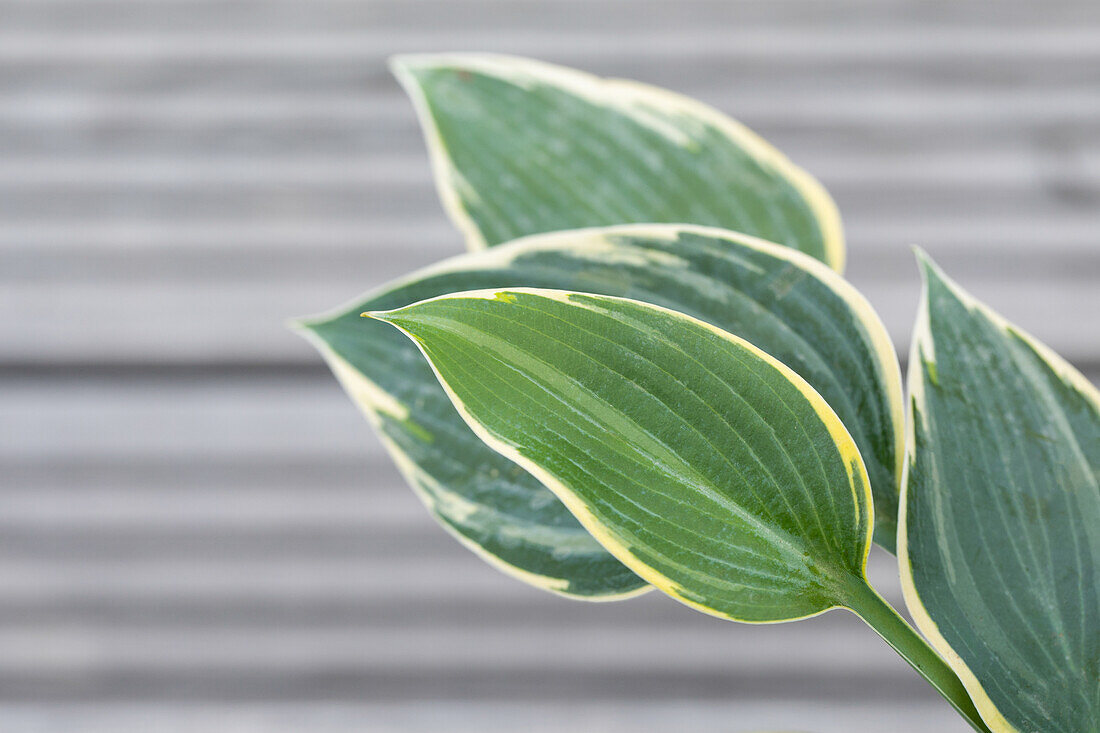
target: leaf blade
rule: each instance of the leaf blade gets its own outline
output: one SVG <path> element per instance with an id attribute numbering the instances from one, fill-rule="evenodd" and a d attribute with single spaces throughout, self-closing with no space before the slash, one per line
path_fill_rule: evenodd
<path id="1" fill-rule="evenodd" d="M 619 80 L 605 80 L 574 70 L 522 58 L 482 54 L 396 56 L 390 65 L 412 99 L 425 134 L 440 199 L 472 249 L 492 246 L 523 236 L 551 231 L 628 223 L 685 223 L 724 227 L 784 244 L 808 253 L 842 272 L 845 258 L 842 228 L 835 204 L 818 182 L 747 128 L 697 101 L 651 86 Z"/>
<path id="2" fill-rule="evenodd" d="M 923 632 L 954 667 L 993 730 L 1093 731 L 1100 716 L 1100 643 L 1095 632 L 1100 623 L 1100 394 L 1082 375 L 1039 343 L 969 296 L 924 257 L 925 294 L 912 349 L 909 380 L 913 397 L 907 479 L 903 484 L 900 562 L 907 604 Z"/>
<path id="3" fill-rule="evenodd" d="M 842 588 L 861 583 L 872 531 L 870 487 L 854 442 L 823 399 L 789 368 L 743 340 L 688 316 L 637 301 L 549 290 L 517 289 L 442 296 L 394 311 L 370 314 L 403 329 L 423 352 L 458 410 L 483 441 L 539 477 L 620 561 L 670 595 L 705 612 L 737 620 L 764 622 L 807 617 L 843 604 Z M 633 485 L 630 494 L 615 487 Z"/>

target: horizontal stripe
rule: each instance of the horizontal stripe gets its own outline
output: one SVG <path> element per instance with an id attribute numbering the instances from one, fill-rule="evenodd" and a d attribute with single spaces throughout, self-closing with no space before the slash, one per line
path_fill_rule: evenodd
<path id="1" fill-rule="evenodd" d="M 283 694 L 259 702 L 229 703 L 206 700 L 200 705 L 178 701 L 156 705 L 130 701 L 101 702 L 93 707 L 80 703 L 9 703 L 0 709 L 0 726 L 36 730 L 78 730 L 88 733 L 137 733 L 153 722 L 160 733 L 192 733 L 197 730 L 306 730 L 322 733 L 345 731 L 435 733 L 443 727 L 456 733 L 510 730 L 519 719 L 529 733 L 549 733 L 561 730 L 563 725 L 614 733 L 634 733 L 647 727 L 671 731 L 686 720 L 703 729 L 720 729 L 734 720 L 752 730 L 769 729 L 780 719 L 788 725 L 824 733 L 846 733 L 888 726 L 895 733 L 924 733 L 927 729 L 948 730 L 957 723 L 951 712 L 929 700 L 884 693 L 869 679 L 868 699 L 845 700 L 843 706 L 814 694 L 812 700 L 802 700 L 792 693 L 791 679 L 775 684 L 765 699 L 725 699 L 718 689 L 711 700 L 694 699 L 689 706 L 678 700 L 634 699 L 629 706 L 619 701 L 572 699 L 567 707 L 543 700 L 498 700 L 450 699 L 444 704 L 427 704 L 422 700 L 368 703 L 354 699 L 307 702 L 290 700 Z M 171 680 L 162 680 L 161 688 L 171 687 Z M 653 687 L 661 686 L 661 680 L 653 679 Z M 625 684 L 618 688 L 624 695 L 628 690 Z M 211 686 L 225 682 L 219 678 Z"/>
<path id="2" fill-rule="evenodd" d="M 570 52 L 615 57 L 644 51 L 647 56 L 730 58 L 751 56 L 796 57 L 808 61 L 822 56 L 869 62 L 879 58 L 940 56 L 985 57 L 1014 60 L 1034 56 L 1086 61 L 1100 56 L 1096 42 L 1100 34 L 1093 28 L 1065 26 L 1008 30 L 994 28 L 968 29 L 940 28 L 934 35 L 920 29 L 869 30 L 849 27 L 843 37 L 811 29 L 781 28 L 769 33 L 767 28 L 693 28 L 689 34 L 670 29 L 626 35 L 601 32 L 542 33 L 518 28 L 503 42 L 498 34 L 470 30 L 462 34 L 463 40 L 480 50 L 519 49 L 531 57 Z M 17 63 L 49 58 L 75 63 L 114 60 L 153 62 L 175 59 L 290 58 L 307 60 L 337 57 L 351 61 L 407 50 L 410 46 L 431 49 L 455 38 L 454 29 L 434 33 L 430 30 L 359 32 L 233 34 L 214 32 L 195 34 L 148 31 L 130 34 L 107 31 L 98 33 L 0 33 L 0 61 Z"/>
<path id="3" fill-rule="evenodd" d="M 317 282 L 289 277 L 285 280 L 237 282 L 230 287 L 214 279 L 208 282 L 182 281 L 136 282 L 121 288 L 113 283 L 67 283 L 45 288 L 38 282 L 6 284 L 0 290 L 0 309 L 21 314 L 21 318 L 0 321 L 0 337 L 6 345 L 2 358 L 11 360 L 48 359 L 60 362 L 155 362 L 202 363 L 206 361 L 280 359 L 311 360 L 308 345 L 288 335 L 282 320 L 295 314 L 317 312 L 336 302 L 347 301 L 363 292 L 364 278 L 351 272 L 336 280 Z M 1072 362 L 1095 363 L 1100 345 L 1070 314 L 1097 311 L 1100 292 L 1094 285 L 1095 276 L 1012 281 L 973 279 L 972 289 L 1028 329 L 1044 331 L 1046 342 Z M 895 344 L 907 343 L 920 287 L 914 269 L 903 279 L 877 279 L 872 274 L 852 273 L 852 279 L 880 314 Z M 405 266 L 398 262 L 396 267 L 376 268 L 372 279 L 401 274 Z M 165 323 L 173 324 L 170 338 L 162 328 Z M 114 327 L 105 330 L 98 327 L 108 322 Z M 1083 272 L 1094 271 L 1086 262 Z M 68 314 L 62 321 L 57 313 Z"/>
<path id="4" fill-rule="evenodd" d="M 371 154 L 358 160 L 344 156 L 306 156 L 294 154 L 178 156 L 6 156 L 0 163 L 0 188 L 67 190 L 108 187 L 120 189 L 208 187 L 263 188 L 278 186 L 371 188 L 396 186 L 427 190 L 432 180 L 421 150 L 398 154 Z M 799 154 L 788 145 L 787 152 L 835 186 L 871 185 L 911 189 L 935 186 L 945 189 L 989 189 L 1001 195 L 1012 190 L 1043 185 L 1061 168 L 1081 187 L 1100 187 L 1100 141 L 1085 150 L 1075 150 L 1072 157 L 1053 151 L 1008 150 L 887 152 L 852 151 L 839 156 L 835 151 L 805 150 Z"/>
<path id="5" fill-rule="evenodd" d="M 113 273 L 144 265 L 161 278 L 221 278 L 256 274 L 255 268 L 234 267 L 234 258 L 264 254 L 271 268 L 285 277 L 308 263 L 314 271 L 347 273 L 348 269 L 370 262 L 383 280 L 389 272 L 394 277 L 461 251 L 460 238 L 438 210 L 414 221 L 407 217 L 287 217 L 282 213 L 257 221 L 241 212 L 236 217 L 199 219 L 178 217 L 120 216 L 66 222 L 41 219 L 29 221 L 6 220 L 0 231 L 0 257 L 5 258 L 0 277 L 29 279 L 43 275 L 110 279 Z M 857 202 L 848 207 L 864 213 L 845 227 L 857 255 L 849 270 L 878 277 L 890 274 L 912 280 L 914 269 L 908 245 L 917 240 L 941 251 L 938 260 L 953 264 L 953 269 L 970 268 L 974 277 L 1013 277 L 1045 268 L 1066 274 L 1080 272 L 1080 264 L 1096 268 L 1094 232 L 1100 227 L 1100 213 L 1078 211 L 1055 215 L 1055 211 L 975 214 L 958 211 L 933 218 L 912 210 L 884 216 Z M 998 269 L 991 273 L 984 258 L 1001 255 Z M 68 261 L 85 262 L 90 266 L 60 269 Z M 372 243 L 369 252 L 362 249 L 365 241 Z"/>
<path id="6" fill-rule="evenodd" d="M 386 467 L 385 453 L 346 396 L 322 373 L 317 380 L 276 380 L 251 386 L 213 374 L 210 379 L 183 386 L 173 379 L 142 382 L 127 376 L 123 384 L 98 381 L 50 380 L 16 390 L 7 385 L 0 406 L 0 461 L 11 476 L 20 465 L 36 472 L 34 482 L 48 481 L 50 465 L 55 467 L 58 481 L 86 480 L 95 483 L 94 466 L 117 466 L 101 482 L 146 476 L 149 484 L 184 491 L 189 484 L 255 487 L 257 482 L 279 482 L 270 475 L 273 470 L 288 475 L 283 487 L 299 487 L 341 475 L 351 478 L 375 476 Z M 314 467 L 333 461 L 342 468 L 333 475 Z M 215 468 L 196 474 L 197 467 L 186 463 L 198 459 Z M 1100 370 L 1088 375 L 1100 383 Z"/>
<path id="7" fill-rule="evenodd" d="M 782 675 L 742 674 L 669 675 L 658 671 L 625 670 L 611 677 L 599 671 L 569 670 L 556 674 L 528 668 L 480 674 L 472 669 L 457 679 L 450 673 L 334 667 L 312 667 L 305 671 L 267 671 L 253 667 L 232 666 L 215 669 L 193 669 L 176 672 L 127 667 L 109 669 L 91 676 L 84 669 L 68 674 L 47 673 L 0 676 L 0 702 L 72 703 L 138 701 L 157 704 L 222 702 L 282 704 L 305 701 L 403 703 L 440 711 L 437 719 L 450 730 L 449 707 L 458 702 L 496 701 L 522 706 L 523 713 L 510 712 L 498 730 L 511 730 L 516 721 L 536 712 L 526 704 L 555 701 L 558 711 L 555 721 L 562 721 L 561 710 L 576 702 L 616 702 L 616 708 L 632 707 L 637 701 L 676 701 L 682 711 L 694 701 L 769 701 L 772 708 L 772 721 L 789 721 L 780 705 L 793 698 L 830 706 L 835 721 L 851 700 L 914 704 L 912 685 L 906 679 L 874 671 L 851 675 L 823 676 L 814 672 L 790 672 Z M 278 715 L 272 725 L 285 724 L 285 719 Z"/>
<path id="8" fill-rule="evenodd" d="M 388 588 L 383 601 L 396 607 L 412 604 L 423 607 L 477 607 L 476 603 L 544 603 L 552 609 L 563 602 L 515 582 L 471 554 L 459 550 L 451 542 L 452 551 L 443 556 L 400 559 L 376 555 L 366 559 L 362 555 L 281 557 L 276 561 L 248 555 L 186 555 L 143 558 L 139 556 L 87 558 L 20 558 L 14 555 L 0 557 L 0 576 L 7 590 L 0 608 L 59 608 L 71 604 L 133 604 L 137 607 L 161 607 L 166 612 L 177 604 L 217 609 L 219 605 L 270 604 L 275 606 L 322 607 L 329 603 L 371 607 L 380 603 L 378 588 Z M 896 578 L 889 584 L 889 561 L 882 559 L 871 565 L 872 574 L 894 600 L 900 598 Z M 614 612 L 587 611 L 606 614 L 605 619 L 618 619 Z M 691 613 L 677 605 L 669 605 L 678 614 Z M 619 606 L 645 602 L 643 597 Z M 147 619 L 153 623 L 159 617 L 155 612 Z M 422 608 L 409 617 L 414 620 Z M 577 608 L 592 608 L 586 603 Z M 518 617 L 508 624 L 520 623 Z"/>
<path id="9" fill-rule="evenodd" d="M 536 671 L 545 676 L 567 673 L 615 675 L 635 670 L 667 675 L 734 677 L 766 676 L 781 677 L 792 672 L 788 661 L 777 650 L 801 647 L 799 672 L 805 675 L 863 676 L 870 668 L 896 680 L 906 680 L 904 664 L 895 664 L 888 650 L 878 650 L 855 619 L 847 613 L 847 625 L 800 633 L 726 633 L 715 626 L 686 631 L 666 624 L 645 644 L 630 643 L 631 635 L 593 625 L 543 634 L 528 628 L 489 629 L 485 626 L 420 628 L 314 629 L 277 628 L 266 630 L 235 626 L 150 629 L 146 623 L 126 627 L 88 623 L 70 626 L 12 624 L 0 631 L 0 677 L 36 673 L 63 674 L 86 670 L 90 660 L 105 671 L 115 669 L 198 672 L 237 669 L 283 673 L 304 669 L 347 669 L 380 673 L 437 676 L 460 680 L 464 672 L 504 678 L 509 671 Z M 824 644 L 813 639 L 827 632 L 832 638 Z"/>
<path id="10" fill-rule="evenodd" d="M 1096 116 L 1100 102 L 1093 86 L 1064 89 L 1030 88 L 947 89 L 895 91 L 888 88 L 833 90 L 818 96 L 800 90 L 787 94 L 759 91 L 752 93 L 711 90 L 708 94 L 688 86 L 677 90 L 695 95 L 761 130 L 780 125 L 850 126 L 862 129 L 872 125 L 892 125 L 904 130 L 928 126 L 941 130 L 960 125 L 983 125 L 995 130 L 1026 124 L 1084 122 Z M 360 98 L 343 90 L 339 93 L 319 94 L 165 94 L 98 94 L 88 97 L 71 94 L 30 94 L 0 103 L 0 125 L 55 125 L 67 128 L 91 124 L 160 124 L 172 128 L 219 124 L 321 124 L 325 126 L 407 123 L 411 118 L 408 103 L 392 92 L 380 98 Z"/>

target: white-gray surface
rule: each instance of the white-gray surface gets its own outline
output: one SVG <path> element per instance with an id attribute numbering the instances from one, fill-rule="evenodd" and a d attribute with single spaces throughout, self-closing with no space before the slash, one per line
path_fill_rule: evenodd
<path id="1" fill-rule="evenodd" d="M 904 352 L 916 304 L 917 280 L 909 246 L 922 245 L 965 285 L 1098 378 L 1100 365 L 1100 5 L 1092 1 L 726 0 L 0 0 L 0 729 L 23 731 L 549 731 L 810 730 L 964 731 L 964 725 L 858 619 L 838 611 L 801 624 L 755 627 L 718 622 L 655 596 L 612 605 L 570 603 L 521 586 L 482 564 L 433 525 L 309 347 L 283 327 L 284 319 L 329 308 L 370 287 L 462 249 L 436 202 L 412 109 L 384 67 L 387 54 L 408 51 L 476 50 L 519 53 L 667 86 L 699 97 L 742 119 L 823 180 L 841 206 L 849 241 L 849 276 L 866 292 Z M 877 556 L 872 571 L 892 600 L 900 600 L 889 559 Z"/>

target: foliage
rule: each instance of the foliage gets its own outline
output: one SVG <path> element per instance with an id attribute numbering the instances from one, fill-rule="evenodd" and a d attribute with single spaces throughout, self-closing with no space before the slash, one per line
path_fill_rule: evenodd
<path id="1" fill-rule="evenodd" d="M 1100 394 L 1078 371 L 961 290 L 921 254 L 924 294 L 909 363 L 910 411 L 906 426 L 895 350 L 869 304 L 840 276 L 845 250 L 836 208 L 818 183 L 749 130 L 704 105 L 662 90 L 515 58 L 454 54 L 397 59 L 394 66 L 420 114 L 442 201 L 472 250 L 300 325 L 377 430 L 406 479 L 444 527 L 479 555 L 522 581 L 563 595 L 592 600 L 624 599 L 655 588 L 707 614 L 753 623 L 795 620 L 841 607 L 855 612 L 937 689 L 977 731 L 1100 732 Z M 867 583 L 866 562 L 872 540 L 898 557 L 906 602 L 923 638 Z"/>

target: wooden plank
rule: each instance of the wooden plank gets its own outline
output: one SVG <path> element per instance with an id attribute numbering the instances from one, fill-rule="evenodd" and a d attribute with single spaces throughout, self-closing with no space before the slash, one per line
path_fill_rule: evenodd
<path id="1" fill-rule="evenodd" d="M 193 627 L 257 629 L 277 633 L 288 628 L 405 629 L 412 639 L 420 631 L 450 628 L 523 632 L 540 644 L 570 629 L 604 628 L 626 647 L 640 636 L 661 630 L 711 628 L 714 621 L 657 594 L 625 604 L 576 604 L 521 584 L 481 561 L 433 527 L 408 534 L 412 537 L 431 537 L 432 552 L 401 554 L 402 541 L 390 548 L 345 546 L 345 553 L 331 544 L 324 554 L 296 549 L 260 553 L 232 541 L 237 535 L 272 548 L 287 534 L 271 533 L 265 538 L 212 530 L 206 537 L 214 546 L 197 552 L 176 544 L 177 552 L 155 552 L 142 556 L 143 539 L 125 534 L 116 543 L 135 538 L 127 552 L 33 555 L 5 550 L 0 557 L 0 575 L 6 586 L 0 605 L 0 632 L 10 624 L 51 624 L 68 627 L 106 627 L 121 632 L 141 627 L 182 632 Z M 880 557 L 873 568 L 878 589 L 899 608 L 903 607 L 892 560 Z M 850 620 L 840 613 L 830 615 L 818 635 Z M 855 636 L 878 643 L 859 626 Z M 321 542 L 328 529 L 313 530 Z M 100 545 L 110 544 L 110 535 L 103 534 Z M 215 549 L 223 537 L 231 544 Z M 802 638 L 801 644 L 813 645 L 812 639 Z M 614 654 L 608 661 L 619 664 Z"/>
<path id="2" fill-rule="evenodd" d="M 274 273 L 308 272 L 311 277 L 363 271 L 362 290 L 382 283 L 384 277 L 397 277 L 416 267 L 466 250 L 457 231 L 449 224 L 436 200 L 425 201 L 421 220 L 349 217 L 338 220 L 280 215 L 253 220 L 245 212 L 228 220 L 174 220 L 129 215 L 96 221 L 47 221 L 12 222 L 0 229 L 0 282 L 16 280 L 22 282 L 82 279 L 169 276 L 176 279 L 244 278 L 255 275 L 258 258 L 263 256 L 265 270 Z M 890 216 L 846 217 L 845 228 L 850 251 L 849 268 L 881 276 L 908 277 L 912 266 L 909 246 L 917 242 L 935 252 L 946 267 L 982 274 L 978 265 L 994 257 L 1005 273 L 1068 273 L 1096 267 L 1096 232 L 1100 224 L 1100 213 L 1079 211 L 1055 218 L 1008 211 L 979 217 L 958 213 L 948 216 L 911 212 Z"/>
<path id="3" fill-rule="evenodd" d="M 18 674 L 69 673 L 88 668 L 144 670 L 148 672 L 258 670 L 273 673 L 315 668 L 371 670 L 392 670 L 396 676 L 491 673 L 501 679 L 511 672 L 536 671 L 547 678 L 563 672 L 614 673 L 633 669 L 697 677 L 713 674 L 737 679 L 777 677 L 792 671 L 790 655 L 796 648 L 800 675 L 863 677 L 870 669 L 903 684 L 913 674 L 902 660 L 857 618 L 844 612 L 831 612 L 836 618 L 809 621 L 780 628 L 715 623 L 698 629 L 671 623 L 648 629 L 590 626 L 542 631 L 528 627 L 489 627 L 478 624 L 424 627 L 292 628 L 255 629 L 247 626 L 181 628 L 91 623 L 77 625 L 7 624 L 0 632 L 0 679 Z M 638 637 L 650 633 L 647 643 L 638 643 Z"/>
<path id="4" fill-rule="evenodd" d="M 1100 105 L 1094 83 L 1050 89 L 1041 86 L 976 89 L 935 88 L 897 89 L 885 86 L 827 89 L 824 93 L 795 89 L 731 91 L 728 83 L 721 89 L 698 89 L 689 84 L 675 84 L 677 91 L 698 97 L 763 132 L 786 125 L 859 128 L 888 126 L 898 136 L 920 129 L 953 130 L 963 126 L 981 125 L 996 133 L 999 129 L 1041 125 L 1066 125 L 1094 118 Z M 0 125 L 52 126 L 71 130 L 93 125 L 105 128 L 156 123 L 173 129 L 215 124 L 300 126 L 307 125 L 355 125 L 367 135 L 374 125 L 406 124 L 413 119 L 406 99 L 392 88 L 379 95 L 354 94 L 345 89 L 316 93 L 243 93 L 238 89 L 205 92 L 128 94 L 124 93 L 40 93 L 8 94 L 0 104 Z M 376 69 L 382 68 L 383 59 L 366 61 Z M 590 69 L 593 65 L 574 60 L 569 62 Z"/>
<path id="5" fill-rule="evenodd" d="M 60 187 L 0 186 L 0 215 L 17 227 L 37 223 L 102 225 L 143 216 L 170 222 L 236 220 L 243 218 L 287 217 L 287 212 L 297 212 L 305 222 L 321 219 L 331 222 L 368 217 L 381 224 L 393 224 L 396 217 L 412 223 L 420 216 L 439 216 L 439 208 L 430 189 L 397 185 L 374 188 L 350 188 L 339 184 L 281 185 L 277 182 L 247 187 L 213 183 L 202 186 L 93 187 L 82 185 Z M 875 185 L 875 181 L 834 181 L 822 176 L 853 223 L 872 217 L 876 224 L 893 217 L 927 218 L 937 214 L 958 220 L 969 213 L 970 220 L 994 223 L 1009 210 L 1015 218 L 1055 224 L 1060 216 L 1072 217 L 1096 215 L 1083 207 L 1100 191 L 1096 183 L 1084 177 L 1079 180 L 1064 176 L 1049 181 L 1038 175 L 1031 186 L 1015 188 L 971 186 L 949 182 L 907 186 L 902 183 Z"/>
<path id="6" fill-rule="evenodd" d="M 22 282 L 6 285 L 0 292 L 0 310 L 21 316 L 0 323 L 0 338 L 6 344 L 2 359 L 10 363 L 165 363 L 252 362 L 275 359 L 296 363 L 316 363 L 310 347 L 283 324 L 287 318 L 321 312 L 354 298 L 372 284 L 380 284 L 410 269 L 403 264 L 370 261 L 355 269 L 362 274 L 318 278 L 286 276 L 263 281 L 178 280 L 111 282 Z M 1075 315 L 1100 311 L 1100 292 L 1095 286 L 1095 263 L 1090 259 L 1077 274 L 1070 272 L 1058 278 L 1005 279 L 1003 259 L 992 263 L 978 258 L 972 264 L 989 268 L 983 273 L 952 270 L 950 260 L 943 263 L 968 289 L 1069 359 L 1087 365 L 1100 361 L 1100 344 Z M 852 279 L 879 312 L 899 348 L 906 349 L 918 299 L 919 279 L 912 270 L 897 280 L 863 272 Z M 899 249 L 899 263 L 909 259 L 907 249 Z M 926 242 L 934 257 L 942 248 Z"/>
<path id="7" fill-rule="evenodd" d="M 565 34 L 526 24 L 504 35 L 495 29 L 484 30 L 476 24 L 432 30 L 409 24 L 397 29 L 338 29 L 311 33 L 299 31 L 227 32 L 216 27 L 201 33 L 146 29 L 136 33 L 107 29 L 97 32 L 0 32 L 0 58 L 6 63 L 33 63 L 50 58 L 72 63 L 112 61 L 155 63 L 176 60 L 282 59 L 309 60 L 338 58 L 356 62 L 405 51 L 412 47 L 436 47 L 458 39 L 485 51 L 520 52 L 533 56 L 584 55 L 591 59 L 637 56 L 735 60 L 764 57 L 782 59 L 874 62 L 880 59 L 922 59 L 931 55 L 946 58 L 1018 60 L 1022 56 L 1085 62 L 1100 55 L 1097 28 L 1079 24 L 1046 25 L 1009 29 L 986 26 L 975 28 L 939 27 L 934 34 L 922 27 L 870 28 L 864 25 L 846 27 L 843 35 L 825 32 L 829 26 L 785 24 L 781 27 L 669 27 L 638 30 L 629 34 L 610 34 L 603 30 L 576 29 Z"/>
<path id="8" fill-rule="evenodd" d="M 10 195 L 24 189 L 54 196 L 85 189 L 108 190 L 130 195 L 143 189 L 165 194 L 201 188 L 227 192 L 272 188 L 292 188 L 302 193 L 312 188 L 346 188 L 372 198 L 390 188 L 430 191 L 433 181 L 420 147 L 411 151 L 357 156 L 307 155 L 280 153 L 237 155 L 215 154 L 119 156 L 95 153 L 78 156 L 18 155 L 0 160 L 0 190 Z M 787 148 L 786 153 L 834 187 L 878 189 L 888 187 L 919 194 L 933 187 L 950 193 L 1006 197 L 1023 192 L 1040 196 L 1044 185 L 1067 178 L 1085 189 L 1100 189 L 1100 140 L 1065 151 L 1050 148 L 910 150 L 890 151 Z"/>
<path id="9" fill-rule="evenodd" d="M 393 225 L 395 217 L 412 223 L 421 215 L 440 216 L 433 192 L 428 187 L 394 185 L 358 188 L 335 183 L 281 184 L 277 181 L 249 186 L 213 181 L 206 185 L 122 186 L 73 184 L 65 186 L 36 187 L 31 185 L 0 186 L 0 215 L 17 227 L 37 223 L 102 225 L 143 216 L 169 222 L 238 220 L 244 218 L 286 217 L 288 211 L 296 212 L 305 222 L 322 219 L 332 223 L 370 216 L 376 223 Z M 870 218 L 874 221 L 897 217 L 928 217 L 936 213 L 956 220 L 969 213 L 971 221 L 995 222 L 1011 210 L 1014 217 L 1055 223 L 1060 216 L 1090 216 L 1086 203 L 1100 193 L 1098 182 L 1085 175 L 1076 178 L 1073 173 L 1052 177 L 1036 174 L 1029 185 L 985 186 L 979 181 L 969 184 L 952 181 L 906 185 L 905 181 L 879 183 L 871 178 L 848 182 L 843 177 L 821 176 L 854 223 Z"/>
<path id="10" fill-rule="evenodd" d="M 313 30 L 372 24 L 382 27 L 416 27 L 435 30 L 466 26 L 475 18 L 487 28 L 534 27 L 563 32 L 577 29 L 577 14 L 584 10 L 586 25 L 606 31 L 691 24 L 703 27 L 736 19 L 746 24 L 763 22 L 814 23 L 870 22 L 907 24 L 940 23 L 987 27 L 1100 21 L 1100 11 L 1087 0 L 1060 0 L 1037 5 L 1019 0 L 999 0 L 996 13 L 969 3 L 925 3 L 908 0 L 834 0 L 825 5 L 814 0 L 679 0 L 675 3 L 647 3 L 641 6 L 630 0 L 497 0 L 373 0 L 367 4 L 353 0 L 326 0 L 310 3 L 308 13 L 294 0 L 266 2 L 231 0 L 159 0 L 155 3 L 131 0 L 5 0 L 0 5 L 6 20 L 17 27 L 56 30 L 118 29 L 139 30 L 154 28 L 201 29 L 213 26 L 267 30 Z"/>
<path id="11" fill-rule="evenodd" d="M 54 470 L 58 481 L 71 481 L 74 475 L 103 488 L 124 479 L 127 469 L 138 479 L 178 490 L 214 485 L 228 477 L 245 488 L 271 481 L 273 472 L 289 471 L 294 480 L 308 484 L 325 475 L 336 481 L 353 480 L 357 471 L 369 476 L 388 463 L 383 450 L 370 427 L 331 377 L 319 369 L 314 378 L 251 379 L 245 374 L 229 380 L 216 373 L 206 379 L 146 378 L 129 371 L 114 379 L 7 379 L 0 400 L 0 460 L 11 476 L 39 491 L 49 490 L 49 474 L 35 473 L 36 467 Z M 251 479 L 234 466 L 246 466 L 257 473 Z M 1100 375 L 1096 369 L 1085 373 L 1095 381 Z M 196 507 L 201 506 L 201 493 L 196 493 Z M 187 461 L 202 464 L 188 468 Z M 181 472 L 174 481 L 171 471 Z M 336 467 L 326 471 L 329 461 Z"/>
<path id="12" fill-rule="evenodd" d="M 92 707 L 85 704 L 43 705 L 26 704 L 0 705 L 0 726 L 33 732 L 62 730 L 86 733 L 147 733 L 151 728 L 161 733 L 264 731 L 271 733 L 356 731 L 360 733 L 436 733 L 441 730 L 486 733 L 512 733 L 519 727 L 531 733 L 550 733 L 554 731 L 599 731 L 603 733 L 633 733 L 637 731 L 805 729 L 823 733 L 849 733 L 853 730 L 888 730 L 894 733 L 924 733 L 930 729 L 946 733 L 965 733 L 969 730 L 947 706 L 932 700 L 903 700 L 811 701 L 773 696 L 766 700 L 690 701 L 571 702 L 567 705 L 544 702 L 476 702 L 451 699 L 444 704 L 423 701 L 367 704 L 356 701 L 311 703 L 277 701 L 244 704 L 164 705 L 158 706 L 129 702 L 113 702 Z"/>
<path id="13" fill-rule="evenodd" d="M 384 453 L 365 421 L 333 380 L 251 380 L 246 377 L 235 380 L 146 380 L 128 377 L 121 381 L 34 380 L 24 385 L 7 381 L 0 403 L 0 459 L 21 466 L 32 462 L 77 461 L 178 461 L 186 459 L 214 462 L 232 459 L 261 463 L 265 460 L 321 462 L 334 458 L 346 467 L 348 457 L 381 460 Z"/>
<path id="14" fill-rule="evenodd" d="M 237 101 L 226 96 L 224 105 L 210 95 L 195 101 L 222 108 L 217 116 L 192 107 L 174 117 L 171 106 L 155 98 L 124 103 L 119 99 L 104 99 L 101 105 L 72 104 L 73 124 L 67 124 L 60 111 L 71 103 L 53 93 L 24 97 L 21 110 L 6 109 L 0 100 L 0 149 L 8 158 L 33 157 L 45 165 L 67 157 L 82 158 L 91 153 L 109 158 L 135 157 L 180 159 L 225 158 L 346 157 L 348 174 L 397 154 L 411 156 L 412 169 L 397 174 L 406 179 L 426 169 L 422 137 L 407 101 L 395 100 L 393 116 L 320 115 L 292 103 L 276 106 L 269 97 L 256 98 L 257 104 L 272 104 L 266 117 L 236 107 Z M 925 119 L 894 116 L 887 125 L 878 123 L 873 116 L 842 116 L 842 112 L 805 115 L 762 109 L 755 116 L 736 100 L 727 100 L 731 106 L 722 108 L 743 121 L 801 163 L 811 166 L 813 157 L 889 158 L 894 155 L 1033 155 L 1039 161 L 1052 160 L 1067 167 L 1081 157 L 1085 162 L 1100 145 L 1100 131 L 1086 117 L 1030 122 L 1025 118 L 1014 125 L 955 118 Z M 690 86 L 673 79 L 666 86 L 690 93 Z"/>

